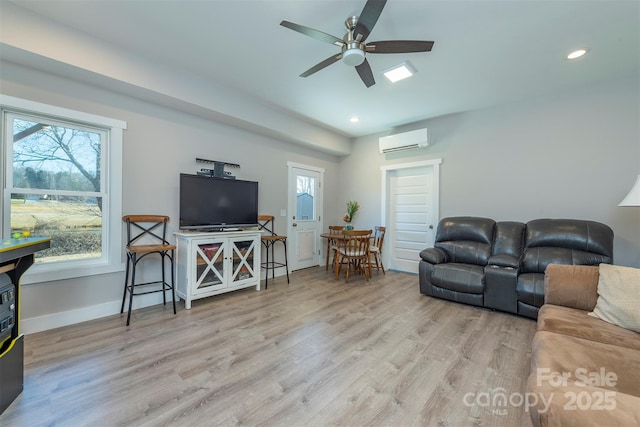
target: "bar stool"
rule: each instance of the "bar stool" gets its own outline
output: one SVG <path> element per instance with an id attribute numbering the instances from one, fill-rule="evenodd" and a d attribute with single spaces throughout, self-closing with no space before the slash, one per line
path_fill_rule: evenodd
<path id="1" fill-rule="evenodd" d="M 126 326 L 130 324 L 133 296 L 159 292 L 163 293 L 163 304 L 166 305 L 166 291 L 171 291 L 174 315 L 176 311 L 174 276 L 174 255 L 176 246 L 169 243 L 166 239 L 167 224 L 169 220 L 169 216 L 157 215 L 125 215 L 122 220 L 127 224 L 127 244 L 126 248 L 127 260 L 124 290 L 121 309 L 123 314 L 127 291 L 129 295 L 129 302 Z M 135 283 L 137 264 L 150 254 L 159 254 L 161 259 L 161 280 L 139 283 Z M 171 285 L 167 281 L 165 270 L 165 261 L 168 257 L 171 267 Z M 143 287 L 147 289 L 154 284 L 162 288 L 136 292 L 136 288 Z M 129 282 L 129 272 L 131 272 L 131 279 Z"/>
<path id="2" fill-rule="evenodd" d="M 275 268 L 286 268 L 287 282 L 289 284 L 289 278 L 287 254 L 287 235 L 278 235 L 274 230 L 274 216 L 268 215 L 259 215 L 258 218 L 259 230 L 263 231 L 261 238 L 261 244 L 265 247 L 266 257 L 266 262 L 264 262 L 260 265 L 266 270 L 265 279 L 265 290 L 268 286 L 268 281 L 269 269 L 272 273 L 272 279 L 275 279 Z M 275 256 L 274 247 L 277 242 L 281 242 L 284 247 L 284 262 L 275 261 Z"/>

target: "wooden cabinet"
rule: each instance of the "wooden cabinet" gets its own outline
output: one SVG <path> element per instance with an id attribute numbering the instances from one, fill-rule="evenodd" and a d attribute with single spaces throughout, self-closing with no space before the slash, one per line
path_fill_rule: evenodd
<path id="1" fill-rule="evenodd" d="M 248 287 L 256 286 L 256 290 L 260 290 L 260 232 L 256 230 L 221 232 L 175 232 L 177 242 L 176 267 L 176 294 L 185 300 L 185 308 L 190 309 L 192 300 Z"/>

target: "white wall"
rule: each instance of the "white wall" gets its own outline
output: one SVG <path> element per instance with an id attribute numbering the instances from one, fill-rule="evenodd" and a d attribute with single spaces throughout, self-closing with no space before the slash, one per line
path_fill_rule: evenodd
<path id="1" fill-rule="evenodd" d="M 640 170 L 640 87 L 637 75 L 628 79 L 608 82 L 555 96 L 472 112 L 455 114 L 405 126 L 397 131 L 427 127 L 430 131 L 432 146 L 425 150 L 397 153 L 385 156 L 377 152 L 379 134 L 356 139 L 351 156 L 343 159 L 340 166 L 343 200 L 357 199 L 363 207 L 356 220 L 356 226 L 370 227 L 380 223 L 380 165 L 436 158 L 441 158 L 440 217 L 459 215 L 485 216 L 499 220 L 527 221 L 537 218 L 570 218 L 594 220 L 608 224 L 614 231 L 614 260 L 617 264 L 640 267 L 640 207 L 616 207 L 631 188 Z"/>
<path id="2" fill-rule="evenodd" d="M 177 230 L 179 183 L 179 173 L 194 173 L 204 165 L 195 163 L 195 157 L 227 161 L 240 164 L 241 168 L 229 170 L 240 179 L 259 181 L 259 200 L 261 213 L 276 215 L 276 231 L 286 234 L 286 219 L 279 216 L 280 210 L 287 208 L 287 161 L 317 166 L 325 169 L 324 196 L 324 213 L 339 211 L 336 197 L 338 162 L 336 157 L 304 147 L 253 133 L 213 121 L 175 111 L 122 95 L 12 64 L 3 61 L 0 89 L 4 94 L 127 121 L 128 127 L 124 135 L 123 184 L 123 213 L 157 213 L 169 215 L 174 221 L 171 225 L 172 232 Z M 123 289 L 124 273 L 104 275 L 22 286 L 22 307 L 23 331 L 28 332 L 55 327 L 66 323 L 98 317 L 119 312 Z"/>

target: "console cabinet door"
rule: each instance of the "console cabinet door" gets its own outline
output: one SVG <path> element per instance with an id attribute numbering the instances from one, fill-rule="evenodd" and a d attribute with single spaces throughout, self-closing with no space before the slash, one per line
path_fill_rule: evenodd
<path id="1" fill-rule="evenodd" d="M 215 239 L 203 241 L 193 241 L 193 248 L 195 260 L 193 267 L 195 270 L 193 277 L 196 280 L 191 289 L 192 294 L 195 295 L 206 293 L 226 287 L 225 275 L 228 268 L 226 260 L 227 243 L 228 239 Z"/>
<path id="2" fill-rule="evenodd" d="M 256 246 L 260 240 L 251 237 L 238 237 L 230 239 L 229 252 L 230 250 L 231 267 L 230 286 L 235 287 L 249 281 L 255 281 L 259 274 L 259 270 L 257 267 L 258 257 L 256 255 Z"/>

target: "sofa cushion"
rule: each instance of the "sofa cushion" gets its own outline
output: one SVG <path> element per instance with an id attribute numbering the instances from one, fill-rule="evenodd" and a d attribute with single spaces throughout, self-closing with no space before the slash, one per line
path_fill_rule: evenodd
<path id="1" fill-rule="evenodd" d="M 601 264 L 599 268 L 598 297 L 594 311 L 588 314 L 610 323 L 633 331 L 640 332 L 640 269 L 626 267 Z"/>
<path id="2" fill-rule="evenodd" d="M 537 331 L 547 331 L 572 336 L 606 344 L 611 344 L 633 349 L 640 350 L 640 334 L 611 324 L 604 321 L 587 315 L 587 311 L 549 304 L 545 304 L 539 311 L 537 326 Z"/>
<path id="3" fill-rule="evenodd" d="M 575 308 L 587 311 L 592 311 L 596 304 L 597 300 L 597 289 L 598 283 L 599 267 L 594 266 L 549 264 L 545 272 L 544 292 L 545 294 L 545 303 Z"/>
<path id="4" fill-rule="evenodd" d="M 555 386 L 547 382 L 539 383 L 539 377 L 533 372 L 529 377 L 527 383 L 527 401 L 526 406 L 530 413 L 530 425 L 537 427 L 592 427 L 615 426 L 640 426 L 640 398 L 629 394 L 604 390 L 598 387 L 577 385 L 569 382 L 565 385 Z"/>
<path id="5" fill-rule="evenodd" d="M 474 265 L 454 263 L 447 263 L 445 264 L 439 264 L 435 265 L 431 276 L 431 283 L 436 286 L 453 291 L 465 293 L 480 294 L 483 292 L 485 283 L 484 268 L 480 266 Z"/>
<path id="6" fill-rule="evenodd" d="M 538 374 L 542 383 L 550 382 L 549 375 L 556 373 L 566 376 L 568 382 L 579 384 L 584 383 L 586 378 L 590 385 L 592 379 L 599 380 L 597 386 L 601 389 L 614 391 L 640 397 L 640 352 L 637 350 L 546 331 L 540 331 L 535 334 L 532 343 L 532 356 L 531 360 L 532 374 Z M 592 373 L 597 373 L 596 378 L 592 377 Z"/>

